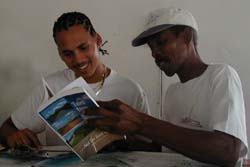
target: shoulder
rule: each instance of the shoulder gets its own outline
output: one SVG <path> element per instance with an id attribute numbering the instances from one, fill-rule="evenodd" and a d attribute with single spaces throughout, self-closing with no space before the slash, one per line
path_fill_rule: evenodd
<path id="1" fill-rule="evenodd" d="M 211 74 L 214 75 L 238 75 L 235 69 L 231 66 L 227 64 L 211 64 L 210 66 L 209 64 L 208 70 L 210 70 Z"/>
<path id="2" fill-rule="evenodd" d="M 129 77 L 116 72 L 113 69 L 108 79 L 108 81 L 105 87 L 110 97 L 119 99 L 120 100 L 130 105 L 139 111 L 146 113 L 150 115 L 150 109 L 149 109 L 147 97 L 145 92 L 142 88 L 136 81 Z"/>
<path id="3" fill-rule="evenodd" d="M 46 81 L 51 89 L 56 92 L 63 88 L 64 87 L 75 79 L 74 74 L 74 72 L 69 69 L 63 69 L 65 70 L 58 71 L 51 74 L 46 77 L 45 78 Z"/>
<path id="4" fill-rule="evenodd" d="M 226 88 L 230 89 L 235 88 L 241 88 L 242 87 L 240 78 L 237 72 L 232 66 L 225 64 L 213 64 L 208 67 L 210 71 L 210 76 L 209 74 L 210 85 L 212 89 L 222 88 Z"/>
<path id="5" fill-rule="evenodd" d="M 135 89 L 139 90 L 143 89 L 141 87 L 136 81 L 129 77 L 121 74 L 113 70 L 112 70 L 109 78 L 111 82 L 111 84 L 119 84 L 120 86 L 124 86 L 125 88 L 128 87 L 131 89 Z"/>
<path id="6" fill-rule="evenodd" d="M 51 82 L 59 80 L 63 80 L 67 79 L 70 80 L 74 79 L 73 76 L 74 76 L 74 72 L 69 69 L 65 69 L 63 70 L 57 71 L 45 77 L 47 78 L 44 78 L 48 81 L 52 81 Z"/>
<path id="7" fill-rule="evenodd" d="M 227 64 L 213 64 L 209 65 L 208 69 L 210 73 L 211 78 L 216 79 L 214 80 L 222 78 L 227 79 L 234 79 L 232 78 L 239 80 L 239 76 L 236 70 L 231 66 Z"/>

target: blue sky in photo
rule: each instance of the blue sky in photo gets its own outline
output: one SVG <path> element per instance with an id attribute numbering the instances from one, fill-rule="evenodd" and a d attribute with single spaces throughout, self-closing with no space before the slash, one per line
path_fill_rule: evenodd
<path id="1" fill-rule="evenodd" d="M 68 101 L 64 98 L 61 98 L 57 100 L 44 109 L 39 113 L 44 119 L 46 119 L 55 113 L 56 110 L 63 107 L 67 102 Z"/>

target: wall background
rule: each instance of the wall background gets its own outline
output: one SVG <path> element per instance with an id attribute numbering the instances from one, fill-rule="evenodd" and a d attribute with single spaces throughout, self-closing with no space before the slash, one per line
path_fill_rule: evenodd
<path id="1" fill-rule="evenodd" d="M 52 29 L 54 22 L 62 13 L 70 11 L 78 11 L 86 13 L 91 19 L 96 29 L 108 43 L 104 48 L 109 50 L 110 55 L 103 57 L 103 61 L 111 67 L 120 72 L 131 77 L 142 85 L 148 95 L 152 112 L 157 118 L 160 114 L 161 98 L 160 86 L 161 80 L 159 71 L 152 60 L 149 48 L 145 46 L 137 48 L 131 47 L 131 41 L 140 31 L 144 23 L 143 19 L 145 14 L 154 9 L 166 6 L 176 6 L 185 8 L 191 11 L 198 21 L 200 34 L 199 37 L 198 49 L 201 56 L 206 62 L 212 62 L 227 63 L 233 66 L 238 72 L 241 77 L 245 99 L 246 106 L 248 133 L 250 137 L 250 104 L 248 104 L 250 97 L 250 81 L 249 74 L 250 68 L 249 64 L 250 60 L 249 54 L 250 40 L 250 24 L 249 19 L 250 13 L 249 9 L 250 4 L 250 0 L 188 0 L 107 0 L 103 1 L 99 0 L 74 0 L 70 1 L 66 0 L 0 0 L 0 7 L 0 93 L 0 104 L 1 108 L 0 125 L 22 101 L 30 92 L 40 78 L 40 75 L 47 75 L 65 67 L 59 58 L 52 36 Z M 177 77 L 170 78 L 162 77 L 163 92 L 169 84 L 177 80 Z"/>

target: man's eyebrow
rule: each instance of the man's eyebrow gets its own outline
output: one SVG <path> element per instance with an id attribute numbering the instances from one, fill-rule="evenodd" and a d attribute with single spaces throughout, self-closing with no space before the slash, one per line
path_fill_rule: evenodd
<path id="1" fill-rule="evenodd" d="M 68 50 L 67 49 L 60 51 L 63 53 L 72 52 L 72 50 Z"/>
<path id="2" fill-rule="evenodd" d="M 86 45 L 89 43 L 85 42 L 82 42 L 84 43 L 80 43 L 77 47 L 77 48 L 82 47 L 88 46 Z M 72 50 L 66 49 L 65 49 L 61 51 L 63 53 L 68 52 L 72 52 Z"/>
<path id="3" fill-rule="evenodd" d="M 80 44 L 77 46 L 77 48 L 82 47 L 84 47 L 88 45 L 88 42 L 84 42 Z"/>

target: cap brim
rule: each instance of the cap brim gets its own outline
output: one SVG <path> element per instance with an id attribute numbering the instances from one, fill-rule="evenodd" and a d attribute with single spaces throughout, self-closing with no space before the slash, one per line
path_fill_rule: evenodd
<path id="1" fill-rule="evenodd" d="M 157 33 L 167 29 L 174 26 L 173 24 L 162 24 L 164 25 L 159 25 L 148 29 L 137 36 L 132 42 L 132 46 L 134 46 L 134 47 L 142 45 L 146 43 L 147 42 L 147 38 Z"/>

